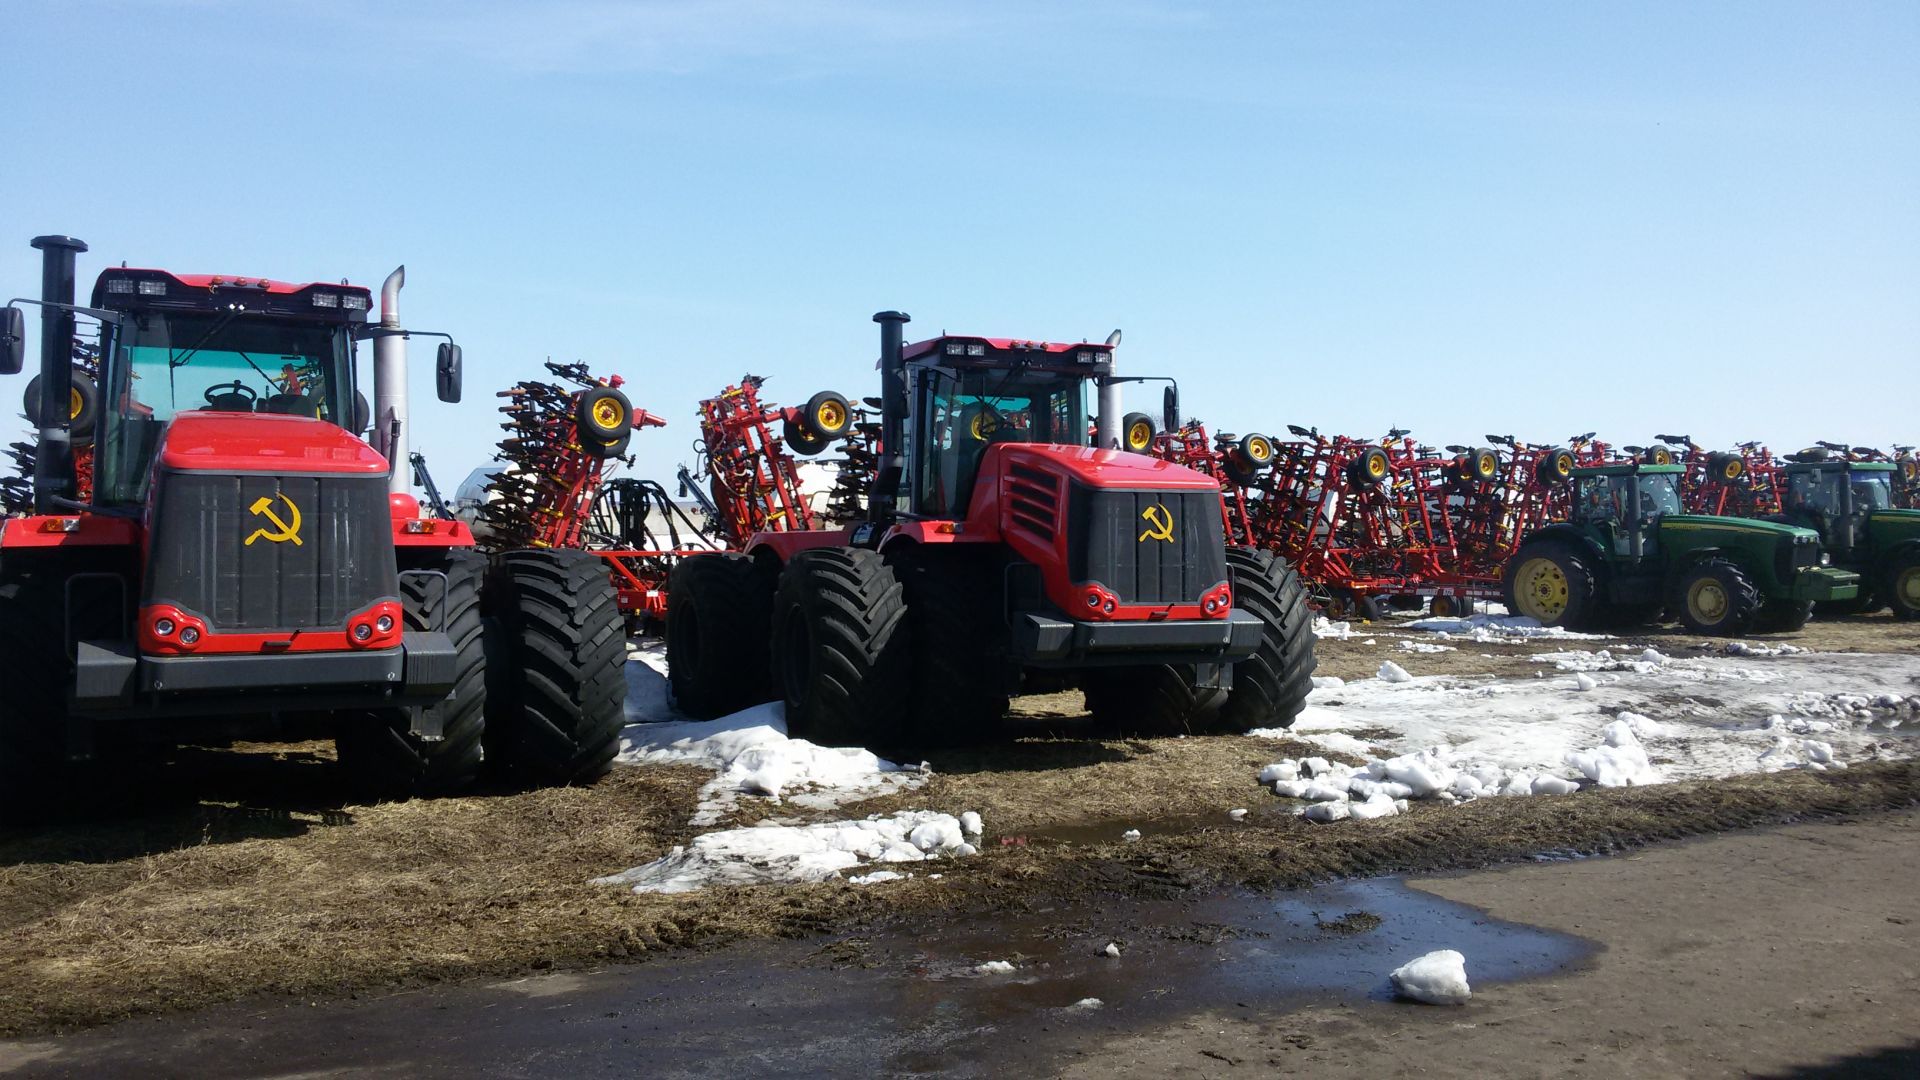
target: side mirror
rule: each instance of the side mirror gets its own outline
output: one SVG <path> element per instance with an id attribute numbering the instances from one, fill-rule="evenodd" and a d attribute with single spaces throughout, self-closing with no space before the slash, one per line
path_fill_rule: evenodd
<path id="1" fill-rule="evenodd" d="M 1163 430 L 1171 432 L 1180 430 L 1182 426 L 1180 414 L 1178 389 L 1176 384 L 1169 384 L 1163 391 Z"/>
<path id="2" fill-rule="evenodd" d="M 8 306 L 5 310 L 4 329 L 0 331 L 0 374 L 18 374 L 23 368 L 25 344 L 25 318 L 22 309 Z"/>
<path id="3" fill-rule="evenodd" d="M 439 400 L 448 403 L 459 403 L 462 395 L 462 351 L 459 345 L 449 342 L 443 342 L 438 346 L 436 358 L 436 386 Z"/>

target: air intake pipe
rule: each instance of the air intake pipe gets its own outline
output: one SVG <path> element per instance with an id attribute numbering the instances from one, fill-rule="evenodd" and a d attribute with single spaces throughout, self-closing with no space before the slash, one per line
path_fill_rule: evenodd
<path id="1" fill-rule="evenodd" d="M 373 446 L 393 463 L 409 460 L 407 380 L 407 337 L 399 322 L 398 295 L 405 282 L 405 269 L 403 264 L 387 275 L 380 292 L 380 322 L 374 333 L 374 411 Z M 395 466 L 389 470 L 389 494 L 410 494 L 407 472 Z"/>
<path id="2" fill-rule="evenodd" d="M 69 407 L 72 390 L 73 343 L 76 330 L 74 311 L 76 254 L 89 250 L 85 242 L 69 236 L 47 235 L 34 238 L 30 244 L 43 252 L 42 307 L 39 419 L 34 475 L 35 513 L 44 514 L 71 512 L 76 494 Z"/>
<path id="3" fill-rule="evenodd" d="M 881 447 L 883 456 L 869 500 L 868 520 L 878 524 L 890 523 L 897 511 L 900 486 L 905 467 L 904 428 L 909 409 L 903 354 L 903 328 L 911 316 L 897 311 L 883 311 L 873 315 L 873 321 L 881 325 L 881 347 L 880 358 L 882 417 Z"/>

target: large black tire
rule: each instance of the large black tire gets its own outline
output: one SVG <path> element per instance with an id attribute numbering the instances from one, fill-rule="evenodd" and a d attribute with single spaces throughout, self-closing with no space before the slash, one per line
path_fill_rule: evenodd
<path id="1" fill-rule="evenodd" d="M 774 604 L 771 665 L 775 688 L 784 702 L 789 734 L 827 745 L 858 745 L 893 728 L 910 707 L 910 647 L 904 591 L 894 571 L 876 551 L 829 546 L 801 551 L 782 570 Z"/>
<path id="2" fill-rule="evenodd" d="M 1920 552 L 1908 551 L 1894 557 L 1883 574 L 1876 595 L 1886 603 L 1896 618 L 1913 619 L 1920 616 Z"/>
<path id="3" fill-rule="evenodd" d="M 1725 559 L 1709 558 L 1691 567 L 1680 575 L 1668 606 L 1684 625 L 1693 632 L 1721 636 L 1737 636 L 1747 633 L 1753 626 L 1762 604 L 1761 594 L 1747 573 L 1736 564 Z"/>
<path id="4" fill-rule="evenodd" d="M 587 552 L 523 550 L 497 556 L 483 594 L 487 619 L 487 677 L 486 756 L 490 769 L 521 786 L 554 786 L 592 782 L 610 770 L 625 717 L 625 628 L 604 560 Z"/>
<path id="5" fill-rule="evenodd" d="M 1803 629 L 1811 617 L 1814 607 L 1813 602 L 1795 602 L 1786 600 L 1764 601 L 1754 618 L 1754 628 L 1757 632 L 1766 633 L 1798 632 Z"/>
<path id="6" fill-rule="evenodd" d="M 72 395 L 70 401 L 68 423 L 71 440 L 74 446 L 90 446 L 99 411 L 99 391 L 93 379 L 77 364 L 71 372 Z M 29 380 L 23 394 L 23 410 L 30 425 L 37 426 L 41 424 L 40 395 L 40 376 L 36 375 Z"/>
<path id="7" fill-rule="evenodd" d="M 27 578 L 0 584 L 0 687 L 6 688 L 0 695 L 0 822 L 30 821 L 59 815 L 51 803 L 67 788 L 63 781 L 69 771 L 64 754 L 66 707 L 65 688 L 71 680 L 71 666 L 63 646 L 61 592 L 57 579 Z"/>
<path id="8" fill-rule="evenodd" d="M 577 433 L 582 446 L 591 450 L 597 446 L 608 446 L 624 443 L 632 431 L 633 410 L 630 401 L 622 391 L 610 386 L 594 386 L 581 392 L 575 402 L 574 417 Z"/>
<path id="9" fill-rule="evenodd" d="M 1203 733 L 1211 728 L 1226 694 L 1218 689 L 1197 687 L 1191 666 L 1158 664 L 1144 666 L 1088 669 L 1082 677 L 1082 686 L 1088 710 L 1099 733 L 1117 736 L 1172 736 Z"/>
<path id="10" fill-rule="evenodd" d="M 997 562 L 961 547 L 945 546 L 909 549 L 891 560 L 903 590 L 912 669 L 910 710 L 897 730 L 905 746 L 928 747 L 963 745 L 988 739 L 1003 732 L 1013 675 L 1007 656 L 1007 630 L 1001 614 L 1001 583 Z"/>
<path id="11" fill-rule="evenodd" d="M 717 717 L 774 699 L 770 673 L 771 616 L 778 575 L 749 556 L 729 553 L 686 557 L 675 564 L 668 581 L 667 644 L 668 680 L 678 710 L 699 718 Z"/>
<path id="12" fill-rule="evenodd" d="M 1303 584 L 1293 566 L 1270 551 L 1232 548 L 1226 551 L 1235 607 L 1259 617 L 1265 625 L 1256 653 L 1233 666 L 1231 688 L 1222 707 L 1207 718 L 1208 730 L 1239 734 L 1256 728 L 1289 727 L 1304 706 L 1317 662 L 1311 614 Z"/>
<path id="13" fill-rule="evenodd" d="M 1589 555 L 1562 541 L 1545 540 L 1524 544 L 1502 569 L 1503 601 L 1510 614 L 1533 617 L 1544 625 L 1556 625 L 1578 630 L 1594 624 L 1600 614 L 1599 583 Z"/>
<path id="14" fill-rule="evenodd" d="M 411 733 L 410 718 L 403 712 L 388 709 L 347 718 L 335 737 L 338 758 L 356 794 L 375 800 L 452 794 L 472 784 L 481 769 L 486 710 L 486 657 L 481 610 L 481 589 L 488 561 L 475 551 L 455 551 L 400 574 L 399 585 L 406 631 L 445 631 L 457 649 L 455 685 L 448 697 L 427 711 L 440 720 L 441 737 L 427 740 Z"/>

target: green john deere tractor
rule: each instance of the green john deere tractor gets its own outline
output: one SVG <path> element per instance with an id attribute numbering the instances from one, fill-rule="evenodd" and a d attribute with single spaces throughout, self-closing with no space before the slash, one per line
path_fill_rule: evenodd
<path id="1" fill-rule="evenodd" d="M 1774 520 L 1816 531 L 1835 566 L 1858 573 L 1862 577 L 1857 596 L 1835 602 L 1835 608 L 1863 613 L 1889 606 L 1895 616 L 1909 620 L 1920 614 L 1920 510 L 1893 509 L 1896 462 L 1831 459 L 1817 452 L 1803 452 L 1784 465 L 1781 489 L 1782 512 Z"/>
<path id="2" fill-rule="evenodd" d="M 1575 629 L 1645 624 L 1667 609 L 1695 632 L 1731 636 L 1760 631 L 1798 630 L 1805 623 L 1815 602 L 1849 600 L 1858 593 L 1859 576 L 1828 567 L 1815 531 L 1782 523 L 1684 514 L 1679 489 L 1683 466 L 1629 462 L 1573 470 L 1574 504 L 1568 520 L 1529 533 L 1503 570 L 1505 602 L 1512 613 Z"/>

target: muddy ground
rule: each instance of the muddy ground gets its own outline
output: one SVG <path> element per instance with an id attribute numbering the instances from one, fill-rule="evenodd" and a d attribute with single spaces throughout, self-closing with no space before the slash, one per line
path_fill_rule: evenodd
<path id="1" fill-rule="evenodd" d="M 876 891 L 840 882 L 645 897 L 587 884 L 589 878 L 641 864 L 686 841 L 703 771 L 689 767 L 622 768 L 596 787 L 375 806 L 346 804 L 324 744 L 201 750 L 99 779 L 103 807 L 93 820 L 0 835 L 0 1034 L 18 1035 L 84 1026 L 259 994 L 337 997 L 423 983 L 637 961 L 754 938 L 791 937 L 983 910 L 1018 912 L 1086 896 L 1176 899 L 1221 886 L 1288 887 L 1344 876 L 1479 866 L 1548 850 L 1613 851 L 1650 841 L 1800 818 L 1865 814 L 1920 802 L 1920 765 L 1905 762 L 1524 800 L 1490 800 L 1450 809 L 1424 806 L 1361 830 L 1317 829 L 1285 813 L 1252 780 L 1259 765 L 1306 747 L 1243 737 L 1140 741 L 1093 739 L 1073 694 L 1025 699 L 1026 736 L 1002 746 L 935 756 L 926 787 L 834 811 L 843 817 L 908 807 L 980 811 L 989 823 L 983 855 L 945 865 L 940 881 L 921 877 Z M 1881 617 L 1818 623 L 1780 639 L 1826 651 L 1920 652 L 1920 627 Z M 1526 655 L 1565 644 L 1493 644 L 1453 653 L 1393 655 L 1413 674 L 1531 674 Z M 1362 638 L 1321 642 L 1321 673 L 1353 678 L 1372 674 L 1383 653 Z M 1698 638 L 1657 632 L 1645 641 L 1683 656 Z M 1118 842 L 1130 823 L 1149 832 L 1138 844 Z M 1255 810 L 1244 823 L 1224 820 L 1233 807 Z M 747 806 L 741 819 L 791 811 Z"/>

